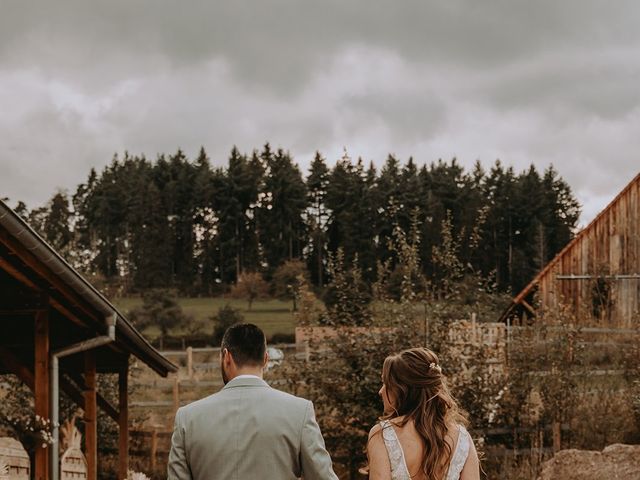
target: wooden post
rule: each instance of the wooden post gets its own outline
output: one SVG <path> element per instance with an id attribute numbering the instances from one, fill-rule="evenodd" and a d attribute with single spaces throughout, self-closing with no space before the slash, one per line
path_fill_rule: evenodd
<path id="1" fill-rule="evenodd" d="M 556 421 L 552 423 L 553 443 L 553 449 L 554 453 L 558 452 L 561 448 L 561 423 L 557 421 Z"/>
<path id="2" fill-rule="evenodd" d="M 193 351 L 192 347 L 187 347 L 186 351 L 187 355 L 187 363 L 188 377 L 190 380 L 193 379 Z"/>
<path id="3" fill-rule="evenodd" d="M 173 409 L 174 419 L 180 405 L 179 396 L 179 377 L 177 373 L 176 373 L 174 377 L 173 394 Z"/>
<path id="4" fill-rule="evenodd" d="M 35 377 L 34 382 L 35 414 L 45 419 L 50 419 L 50 376 L 49 361 L 50 357 L 49 326 L 49 311 L 47 310 L 38 311 L 35 316 Z M 50 468 L 49 464 L 50 448 L 42 448 L 38 444 L 35 454 L 34 476 L 35 480 L 48 480 L 50 477 Z"/>
<path id="5" fill-rule="evenodd" d="M 472 341 L 474 345 L 478 345 L 479 340 L 478 339 L 479 335 L 478 334 L 478 327 L 476 321 L 476 314 L 474 311 L 471 315 L 472 335 Z"/>
<path id="6" fill-rule="evenodd" d="M 84 411 L 85 433 L 85 454 L 87 462 L 87 480 L 97 480 L 97 411 L 96 388 L 96 371 L 95 352 L 91 350 L 84 352 L 85 368 L 85 388 L 84 395 L 85 407 Z"/>
<path id="7" fill-rule="evenodd" d="M 156 468 L 158 440 L 157 433 L 157 428 L 153 427 L 151 434 L 151 451 L 150 455 L 151 459 L 151 472 L 154 472 Z"/>
<path id="8" fill-rule="evenodd" d="M 118 469 L 119 473 L 119 479 L 123 479 L 127 478 L 129 467 L 129 457 L 128 453 L 129 439 L 128 410 L 128 366 L 119 372 L 119 453 L 119 465 Z"/>
<path id="9" fill-rule="evenodd" d="M 538 451 L 537 449 L 538 454 L 537 463 L 539 466 L 542 462 L 543 455 L 544 441 L 544 430 L 540 428 L 539 434 Z"/>

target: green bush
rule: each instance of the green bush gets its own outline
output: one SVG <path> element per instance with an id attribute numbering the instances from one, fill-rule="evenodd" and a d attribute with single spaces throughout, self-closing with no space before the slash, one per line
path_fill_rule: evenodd
<path id="1" fill-rule="evenodd" d="M 213 345 L 215 346 L 219 346 L 222 340 L 223 335 L 228 328 L 235 324 L 244 322 L 244 318 L 240 311 L 227 304 L 219 309 L 217 313 L 212 318 L 215 324 L 212 337 Z"/>

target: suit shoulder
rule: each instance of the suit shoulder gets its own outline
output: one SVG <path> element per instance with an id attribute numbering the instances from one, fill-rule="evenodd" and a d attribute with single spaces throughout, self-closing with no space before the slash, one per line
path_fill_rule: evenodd
<path id="1" fill-rule="evenodd" d="M 312 410 L 312 402 L 308 400 L 277 389 L 271 388 L 268 394 L 270 398 L 270 403 L 273 405 L 278 405 L 278 411 L 289 412 L 288 414 L 296 418 L 303 419 L 309 415 L 309 411 Z"/>
<path id="2" fill-rule="evenodd" d="M 215 398 L 217 394 L 213 394 L 208 396 L 192 402 L 179 408 L 176 414 L 177 416 L 181 416 L 183 418 L 188 418 L 189 416 L 203 408 L 209 407 L 212 403 L 215 403 L 216 398 Z"/>
<path id="3" fill-rule="evenodd" d="M 301 408 L 306 408 L 311 402 L 308 400 L 280 390 L 273 388 L 269 391 L 272 396 L 283 402 L 287 402 L 291 405 L 295 405 Z"/>

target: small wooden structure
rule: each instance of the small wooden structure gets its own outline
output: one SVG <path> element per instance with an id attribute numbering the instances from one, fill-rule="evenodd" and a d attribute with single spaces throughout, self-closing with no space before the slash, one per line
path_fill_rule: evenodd
<path id="1" fill-rule="evenodd" d="M 637 319 L 640 312 L 640 174 L 638 174 L 602 212 L 585 228 L 514 298 L 512 303 L 502 316 L 501 321 L 520 319 L 534 314 L 534 298 L 539 303 L 535 306 L 548 311 L 557 310 L 561 305 L 568 306 L 577 319 L 594 318 L 605 325 L 617 328 L 631 328 L 637 326 Z"/>
<path id="2" fill-rule="evenodd" d="M 88 475 L 88 471 L 87 462 L 83 453 L 79 447 L 67 450 L 62 456 L 60 464 L 61 475 L 60 476 L 61 480 L 75 480 L 86 479 Z"/>
<path id="3" fill-rule="evenodd" d="M 0 464 L 3 464 L 7 467 L 6 478 L 12 480 L 30 480 L 30 460 L 28 455 L 22 445 L 18 440 L 8 437 L 4 437 L 0 439 Z M 2 477 L 2 472 L 0 472 L 0 480 Z"/>
<path id="4" fill-rule="evenodd" d="M 119 478 L 126 478 L 128 467 L 128 369 L 130 356 L 134 355 L 163 377 L 178 368 L 156 351 L 115 307 L 75 270 L 22 219 L 0 200 L 0 320 L 3 324 L 0 339 L 0 373 L 13 373 L 33 390 L 35 398 L 35 413 L 46 419 L 51 418 L 52 392 L 56 391 L 51 380 L 51 366 L 54 355 L 70 345 L 77 345 L 105 335 L 115 320 L 115 337 L 110 342 L 95 348 L 61 358 L 59 362 L 60 388 L 84 410 L 85 436 L 85 451 L 89 480 L 97 480 L 97 408 L 104 410 L 119 426 Z M 119 375 L 119 401 L 117 406 L 111 405 L 96 389 L 96 373 L 114 373 Z M 37 449 L 33 477 L 37 480 L 48 480 L 51 474 L 49 457 L 51 448 Z"/>
<path id="5" fill-rule="evenodd" d="M 60 480 L 71 480 L 86 479 L 88 474 L 87 461 L 81 449 L 82 439 L 80 432 L 75 425 L 76 414 L 70 419 L 64 422 L 60 430 L 62 436 L 61 443 L 63 444 L 64 452 L 60 461 Z"/>

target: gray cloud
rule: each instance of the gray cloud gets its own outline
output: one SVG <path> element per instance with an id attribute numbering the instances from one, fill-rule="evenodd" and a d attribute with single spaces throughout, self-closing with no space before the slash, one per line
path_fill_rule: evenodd
<path id="1" fill-rule="evenodd" d="M 468 167 L 478 158 L 488 165 L 498 158 L 520 170 L 532 163 L 543 169 L 552 162 L 584 203 L 583 223 L 593 217 L 638 171 L 640 144 L 640 29 L 640 4 L 634 1 L 612 2 L 579 0 L 530 2 L 512 1 L 383 2 L 378 0 L 306 2 L 292 0 L 176 3 L 168 0 L 89 2 L 8 2 L 0 19 L 0 155 L 2 194 L 37 205 L 47 200 L 57 187 L 73 188 L 86 177 L 90 167 L 107 165 L 115 152 L 145 153 L 148 157 L 182 148 L 191 156 L 203 144 L 216 164 L 223 163 L 232 144 L 246 151 L 268 142 L 290 149 L 304 169 L 317 148 L 333 162 L 346 146 L 352 156 L 381 163 L 389 152 L 423 162 L 455 156 Z"/>

